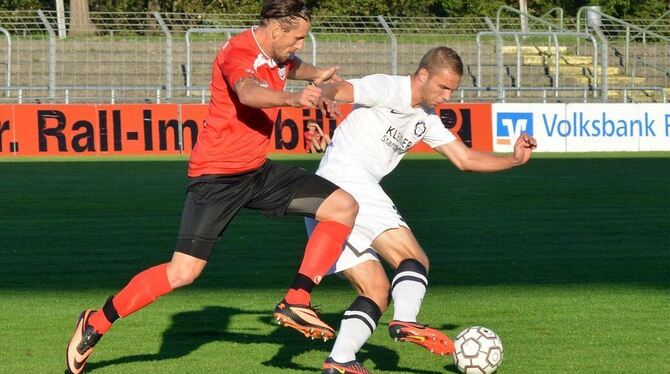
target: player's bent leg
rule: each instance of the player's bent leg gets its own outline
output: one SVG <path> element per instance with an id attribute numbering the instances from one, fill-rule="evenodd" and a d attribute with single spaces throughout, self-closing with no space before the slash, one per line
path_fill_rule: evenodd
<path id="1" fill-rule="evenodd" d="M 353 226 L 358 209 L 358 205 L 351 195 L 341 189 L 331 182 L 317 175 L 309 175 L 295 193 L 286 211 L 287 214 L 296 214 L 318 219 L 318 223 L 309 238 L 298 274 L 306 277 L 312 281 L 314 285 L 319 283 L 322 278 L 338 259 L 342 251 L 343 245 Z M 287 295 L 287 302 L 292 303 L 309 304 L 311 288 L 303 285 L 300 289 L 295 281 Z M 296 277 L 297 283 L 304 283 L 300 279 Z"/>
<path id="2" fill-rule="evenodd" d="M 452 341 L 440 331 L 418 323 L 417 318 L 428 283 L 428 258 L 409 229 L 403 227 L 386 231 L 375 239 L 373 246 L 390 264 L 396 268 L 391 283 L 391 294 L 394 304 L 394 318 L 389 324 L 389 334 L 394 340 L 414 343 L 426 349 L 435 354 L 442 355 L 451 354 L 454 350 Z"/>
<path id="3" fill-rule="evenodd" d="M 139 273 L 117 294 L 107 300 L 103 307 L 98 311 L 87 309 L 80 316 L 66 352 L 67 369 L 72 373 L 80 373 L 91 354 L 95 345 L 117 319 L 127 316 L 151 304 L 159 297 L 171 291 L 175 288 L 190 284 L 198 277 L 206 265 L 206 261 L 176 251 L 171 262 L 155 266 Z"/>
<path id="4" fill-rule="evenodd" d="M 201 274 L 207 264 L 207 260 L 199 258 L 179 252 L 174 252 L 173 257 L 167 268 L 167 275 L 170 286 L 174 289 L 192 284 Z"/>
<path id="5" fill-rule="evenodd" d="M 427 272 L 425 268 L 418 260 L 410 259 L 401 262 L 394 274 L 391 284 L 391 293 L 394 303 L 394 318 L 389 324 L 389 335 L 397 341 L 411 342 L 420 346 L 437 355 L 448 355 L 454 352 L 453 342 L 441 332 L 428 326 L 417 323 L 416 319 L 424 296 L 427 284 Z"/>
<path id="6" fill-rule="evenodd" d="M 367 260 L 343 271 L 343 275 L 348 279 L 359 295 L 371 299 L 379 307 L 382 314 L 388 306 L 388 300 L 390 284 L 383 267 L 379 261 Z"/>
<path id="7" fill-rule="evenodd" d="M 372 246 L 375 250 L 389 264 L 394 268 L 398 268 L 401 262 L 408 259 L 412 259 L 416 260 L 424 266 L 427 272 L 429 269 L 429 261 L 428 257 L 409 228 L 405 227 L 400 227 L 385 231 L 376 237 L 372 244 Z"/>
<path id="8" fill-rule="evenodd" d="M 341 189 L 337 189 L 328 196 L 319 206 L 315 213 L 315 218 L 319 221 L 335 221 L 348 226 L 353 226 L 359 208 L 358 204 L 351 194 Z"/>
<path id="9" fill-rule="evenodd" d="M 316 175 L 309 175 L 296 193 L 286 210 L 287 214 L 298 214 L 310 217 L 320 217 L 321 221 L 316 226 L 307 243 L 304 257 L 297 274 L 291 286 L 284 299 L 275 307 L 274 318 L 282 325 L 293 328 L 307 337 L 327 340 L 335 336 L 335 330 L 321 319 L 311 305 L 311 292 L 314 287 L 334 264 L 340 255 L 345 241 L 350 232 L 358 210 L 358 205 L 352 197 L 332 183 Z"/>
<path id="10" fill-rule="evenodd" d="M 343 314 L 339 332 L 332 350 L 323 366 L 323 373 L 370 373 L 361 364 L 356 361 L 356 354 L 373 333 L 384 310 L 387 306 L 389 283 L 383 268 L 378 261 L 365 261 L 345 270 L 344 274 L 359 292 L 359 296 Z"/>
<path id="11" fill-rule="evenodd" d="M 358 205 L 351 195 L 338 188 L 327 196 L 318 207 L 314 213 L 318 222 L 314 228 L 307 243 L 304 257 L 298 272 L 312 280 L 314 284 L 318 284 L 322 278 L 335 263 L 342 252 L 345 240 L 350 233 L 358 211 Z M 290 293 L 286 296 L 289 302 L 300 302 L 307 303 L 311 289 L 305 289 L 306 293 L 302 295 Z M 333 184 L 323 179 L 326 186 L 321 188 L 333 188 Z"/>
<path id="12" fill-rule="evenodd" d="M 344 313 L 343 315 L 339 333 L 332 350 L 323 367 L 325 373 L 369 373 L 361 364 L 356 361 L 356 354 L 372 334 L 375 330 L 382 313 L 378 305 L 372 300 L 363 296 L 359 296 Z"/>

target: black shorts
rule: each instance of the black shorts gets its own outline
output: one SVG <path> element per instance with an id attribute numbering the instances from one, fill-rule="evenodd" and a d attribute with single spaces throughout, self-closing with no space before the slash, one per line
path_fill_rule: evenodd
<path id="1" fill-rule="evenodd" d="M 214 246 L 232 220 L 242 207 L 257 210 L 269 217 L 278 217 L 288 213 L 314 217 L 320 203 L 339 187 L 331 182 L 301 168 L 276 164 L 268 160 L 260 169 L 233 175 L 206 175 L 192 179 L 188 188 L 175 250 L 204 260 L 208 259 Z"/>

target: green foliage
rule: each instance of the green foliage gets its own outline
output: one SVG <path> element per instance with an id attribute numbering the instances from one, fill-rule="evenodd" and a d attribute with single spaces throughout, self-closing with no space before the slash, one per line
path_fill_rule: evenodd
<path id="1" fill-rule="evenodd" d="M 50 9 L 55 6 L 52 5 L 52 1 L 44 0 L 0 0 L 0 10 L 29 10 L 46 9 Z"/>
<path id="2" fill-rule="evenodd" d="M 589 5 L 600 5 L 604 13 L 611 14 L 621 18 L 637 18 L 641 17 L 654 18 L 659 17 L 664 12 L 668 10 L 668 1 L 649 1 L 651 0 L 637 2 L 628 0 L 590 0 Z"/>

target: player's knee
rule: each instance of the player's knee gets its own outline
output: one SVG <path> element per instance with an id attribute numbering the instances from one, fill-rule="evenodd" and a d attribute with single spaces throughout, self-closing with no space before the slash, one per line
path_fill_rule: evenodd
<path id="1" fill-rule="evenodd" d="M 416 260 L 420 262 L 425 268 L 427 273 L 429 272 L 430 268 L 430 264 L 429 259 L 425 253 L 421 253 L 421 255 L 419 256 L 417 256 Z"/>
<path id="2" fill-rule="evenodd" d="M 168 266 L 168 280 L 172 288 L 177 288 L 186 286 L 192 284 L 199 276 L 202 270 L 191 266 L 181 266 L 177 265 L 175 266 Z"/>
<path id="3" fill-rule="evenodd" d="M 382 277 L 369 280 L 366 284 L 362 286 L 359 292 L 360 296 L 364 296 L 370 298 L 378 305 L 382 312 L 388 307 L 388 297 L 390 289 L 390 285 L 388 280 L 386 277 Z"/>
<path id="4" fill-rule="evenodd" d="M 359 205 L 352 195 L 347 192 L 341 189 L 337 201 L 335 210 L 342 214 L 347 215 L 353 218 L 355 218 L 358 213 Z"/>
<path id="5" fill-rule="evenodd" d="M 328 220 L 333 220 L 352 226 L 358 213 L 359 205 L 351 194 L 341 189 L 339 189 L 329 196 L 324 202 L 317 212 L 317 219 L 321 221 Z"/>
<path id="6" fill-rule="evenodd" d="M 346 192 L 344 192 L 343 198 L 341 204 L 340 210 L 349 216 L 353 221 L 357 215 L 359 211 L 359 205 L 352 195 Z"/>
<path id="7" fill-rule="evenodd" d="M 425 253 L 421 253 L 413 256 L 409 256 L 402 261 L 409 260 L 413 260 L 419 262 L 425 269 L 426 273 L 428 273 L 430 268 L 429 269 L 430 265 L 429 260 Z"/>
<path id="8" fill-rule="evenodd" d="M 428 257 L 425 252 L 421 250 L 417 247 L 407 247 L 401 251 L 397 251 L 398 254 L 400 254 L 396 260 L 397 266 L 401 263 L 406 260 L 414 260 L 419 262 L 425 269 L 427 273 L 430 268 L 430 262 Z"/>

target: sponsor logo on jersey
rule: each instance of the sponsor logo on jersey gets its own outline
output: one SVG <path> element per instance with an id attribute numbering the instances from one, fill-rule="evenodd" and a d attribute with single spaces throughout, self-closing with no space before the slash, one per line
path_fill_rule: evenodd
<path id="1" fill-rule="evenodd" d="M 414 143 L 409 139 L 406 138 L 403 133 L 394 127 L 390 125 L 387 130 L 381 139 L 384 144 L 391 148 L 395 151 L 399 153 L 404 153 L 408 151 Z"/>
<path id="2" fill-rule="evenodd" d="M 392 109 L 389 111 L 393 114 L 404 114 L 402 113 L 397 111 L 393 109 Z"/>
<path id="3" fill-rule="evenodd" d="M 497 138 L 496 140 L 497 144 L 503 145 L 512 144 L 512 141 L 517 138 L 523 133 L 533 136 L 533 113 L 525 112 L 500 112 L 497 114 L 496 133 Z"/>
<path id="4" fill-rule="evenodd" d="M 414 133 L 417 137 L 421 137 L 426 131 L 426 126 L 424 121 L 419 121 L 415 126 Z"/>

